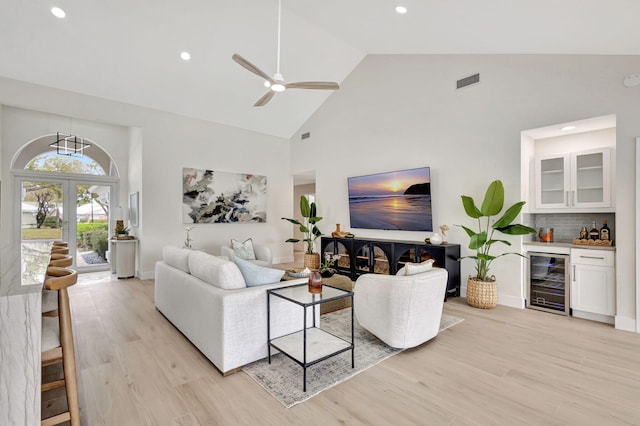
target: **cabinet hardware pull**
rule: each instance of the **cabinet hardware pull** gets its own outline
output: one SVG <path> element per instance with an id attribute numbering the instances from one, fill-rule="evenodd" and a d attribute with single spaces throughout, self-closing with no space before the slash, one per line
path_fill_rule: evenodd
<path id="1" fill-rule="evenodd" d="M 604 257 L 592 256 L 588 256 L 580 255 L 580 258 L 593 259 L 603 260 L 605 259 Z"/>
<path id="2" fill-rule="evenodd" d="M 569 191 L 565 191 L 565 205 L 568 206 L 569 206 Z"/>
<path id="3" fill-rule="evenodd" d="M 573 274 L 572 281 L 575 282 L 576 280 L 576 265 L 572 265 L 573 267 L 573 272 L 572 276 Z"/>

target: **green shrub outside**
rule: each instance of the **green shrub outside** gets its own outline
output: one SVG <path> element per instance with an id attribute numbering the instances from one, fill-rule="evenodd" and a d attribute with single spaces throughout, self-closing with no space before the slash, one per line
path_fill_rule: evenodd
<path id="1" fill-rule="evenodd" d="M 94 250 L 103 258 L 108 246 L 108 240 L 107 236 L 108 232 L 108 224 L 105 220 L 101 222 L 85 223 L 77 223 L 77 238 L 78 248 Z"/>
<path id="2" fill-rule="evenodd" d="M 54 216 L 47 216 L 44 221 L 43 226 L 50 228 L 55 228 L 60 226 L 56 226 L 56 217 Z M 62 222 L 63 221 L 60 221 L 60 225 Z"/>

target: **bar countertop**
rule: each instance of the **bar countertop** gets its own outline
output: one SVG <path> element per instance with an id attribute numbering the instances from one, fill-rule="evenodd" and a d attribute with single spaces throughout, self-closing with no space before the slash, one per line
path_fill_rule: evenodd
<path id="1" fill-rule="evenodd" d="M 543 247 L 562 247 L 576 249 L 604 250 L 611 251 L 615 251 L 617 247 L 613 246 L 602 246 L 590 245 L 574 244 L 571 242 L 550 242 L 530 241 L 526 241 L 522 244 L 527 245 Z"/>
<path id="2" fill-rule="evenodd" d="M 34 242 L 24 242 L 19 252 L 5 249 L 2 254 L 3 258 L 3 262 L 6 268 L 0 277 L 0 296 L 8 296 L 33 293 L 41 291 L 50 257 L 52 242 L 45 242 L 38 241 Z"/>

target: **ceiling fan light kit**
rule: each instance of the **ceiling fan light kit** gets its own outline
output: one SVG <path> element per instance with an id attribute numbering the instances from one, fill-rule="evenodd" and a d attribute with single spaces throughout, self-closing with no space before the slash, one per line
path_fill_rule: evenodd
<path id="1" fill-rule="evenodd" d="M 334 82 L 315 81 L 287 83 L 280 72 L 281 22 L 281 0 L 278 1 L 278 31 L 277 54 L 277 69 L 275 74 L 271 77 L 259 68 L 236 53 L 232 57 L 233 60 L 249 71 L 264 79 L 264 86 L 270 90 L 262 96 L 253 106 L 264 106 L 272 99 L 276 92 L 282 92 L 288 89 L 302 89 L 325 90 L 339 90 L 339 85 Z"/>

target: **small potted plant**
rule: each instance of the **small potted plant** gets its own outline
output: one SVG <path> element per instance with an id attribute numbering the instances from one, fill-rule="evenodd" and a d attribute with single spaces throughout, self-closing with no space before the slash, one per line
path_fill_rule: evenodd
<path id="1" fill-rule="evenodd" d="M 320 265 L 320 254 L 314 252 L 314 241 L 322 235 L 316 224 L 323 218 L 316 215 L 316 206 L 315 202 L 309 203 L 308 198 L 303 195 L 300 199 L 300 212 L 304 222 L 302 223 L 296 219 L 288 218 L 281 218 L 299 226 L 300 231 L 304 236 L 303 240 L 306 248 L 305 253 L 304 264 L 305 268 L 314 269 L 319 269 Z M 300 239 L 290 238 L 285 241 L 295 243 L 302 241 Z"/>
<path id="2" fill-rule="evenodd" d="M 471 197 L 462 194 L 462 201 L 466 214 L 473 219 L 477 219 L 478 225 L 477 232 L 463 225 L 458 225 L 464 229 L 470 238 L 468 247 L 476 252 L 476 255 L 462 257 L 458 260 L 467 259 L 473 259 L 476 265 L 476 277 L 469 276 L 467 286 L 467 303 L 471 306 L 484 309 L 496 307 L 497 301 L 497 287 L 495 276 L 489 276 L 489 267 L 495 259 L 506 255 L 513 254 L 524 257 L 521 253 L 513 252 L 504 253 L 494 256 L 490 254 L 490 250 L 494 244 L 512 245 L 508 240 L 494 239 L 495 232 L 511 235 L 524 235 L 537 232 L 533 228 L 520 224 L 511 223 L 518 217 L 525 202 L 521 201 L 509 207 L 499 219 L 491 219 L 502 211 L 504 203 L 504 188 L 501 180 L 495 180 L 489 186 L 479 209 Z"/>
<path id="3" fill-rule="evenodd" d="M 341 257 L 338 255 L 334 255 L 330 253 L 325 253 L 324 258 L 321 264 L 319 269 L 322 277 L 329 278 L 333 276 L 337 272 L 332 267 L 337 260 Z"/>

